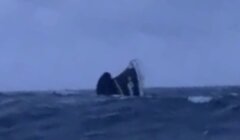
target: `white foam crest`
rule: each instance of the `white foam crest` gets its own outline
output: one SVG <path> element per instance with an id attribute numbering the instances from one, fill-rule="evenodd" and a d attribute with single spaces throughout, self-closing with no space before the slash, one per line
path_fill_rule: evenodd
<path id="1" fill-rule="evenodd" d="M 84 91 L 76 90 L 54 90 L 56 91 L 51 91 L 52 93 L 62 95 L 74 95 L 78 94 L 78 95 L 82 93 L 84 94 L 85 92 Z"/>
<path id="2" fill-rule="evenodd" d="M 231 96 L 238 97 L 239 95 L 239 93 L 232 92 L 234 93 L 230 93 Z"/>
<path id="3" fill-rule="evenodd" d="M 116 116 L 120 115 L 120 113 L 118 112 L 112 112 L 108 113 L 100 115 L 92 115 L 87 118 L 94 119 L 102 119 Z"/>
<path id="4" fill-rule="evenodd" d="M 209 96 L 190 96 L 188 97 L 188 101 L 189 101 L 193 103 L 206 103 L 210 102 L 213 98 Z"/>

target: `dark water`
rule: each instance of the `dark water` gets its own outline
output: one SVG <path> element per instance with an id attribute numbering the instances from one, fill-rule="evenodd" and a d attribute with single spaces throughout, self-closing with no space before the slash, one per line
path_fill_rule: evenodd
<path id="1" fill-rule="evenodd" d="M 237 95 L 240 93 L 240 88 L 203 88 L 199 89 L 195 88 L 189 89 L 152 89 L 146 91 L 146 97 L 136 98 L 110 97 L 99 97 L 95 96 L 94 92 L 88 91 L 77 91 L 74 93 L 66 92 L 14 93 L 8 93 L 0 94 L 0 140 L 150 140 L 240 140 L 240 96 Z"/>

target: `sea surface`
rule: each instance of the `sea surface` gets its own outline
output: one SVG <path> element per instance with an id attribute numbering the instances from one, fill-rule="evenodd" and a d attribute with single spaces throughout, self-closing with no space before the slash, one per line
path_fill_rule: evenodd
<path id="1" fill-rule="evenodd" d="M 240 140 L 240 87 L 193 87 L 191 88 L 159 88 L 145 89 L 145 97 L 112 97 L 96 96 L 94 91 L 88 90 L 81 90 L 45 91 L 9 92 L 0 94 L 0 140 Z"/>

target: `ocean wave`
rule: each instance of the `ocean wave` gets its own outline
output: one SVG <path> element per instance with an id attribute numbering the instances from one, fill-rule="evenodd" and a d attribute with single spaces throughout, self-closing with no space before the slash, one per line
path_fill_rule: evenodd
<path id="1" fill-rule="evenodd" d="M 8 96 L 0 96 L 0 140 L 30 140 L 34 139 L 49 140 L 55 139 L 62 140 L 73 140 L 77 139 L 90 140 L 102 139 L 106 140 L 110 139 L 119 140 L 125 139 L 127 140 L 134 139 L 145 140 L 151 138 L 169 140 L 176 139 L 180 140 L 191 139 L 200 140 L 205 139 L 238 140 L 240 136 L 238 130 L 239 126 L 240 108 L 239 98 L 237 94 L 230 95 L 233 93 L 239 93 L 238 91 L 222 93 L 220 98 L 216 95 L 205 94 L 199 95 L 195 95 L 196 91 L 189 96 L 180 96 L 181 92 L 170 95 L 166 92 L 155 91 L 160 94 L 155 94 L 147 93 L 142 97 L 124 97 L 124 100 L 119 97 L 114 97 L 96 96 L 94 92 L 86 92 L 78 94 L 75 93 L 70 96 L 59 96 L 50 92 L 42 94 L 19 94 Z"/>
<path id="2" fill-rule="evenodd" d="M 208 102 L 212 101 L 213 97 L 207 96 L 189 96 L 188 98 L 188 102 L 189 101 L 193 103 L 210 103 Z"/>

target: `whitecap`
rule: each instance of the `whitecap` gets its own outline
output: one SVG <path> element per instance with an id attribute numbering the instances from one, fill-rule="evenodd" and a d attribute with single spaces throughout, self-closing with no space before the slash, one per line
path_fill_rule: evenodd
<path id="1" fill-rule="evenodd" d="M 234 92 L 229 94 L 232 96 L 237 97 L 240 96 L 238 95 L 240 94 Z"/>
<path id="2" fill-rule="evenodd" d="M 212 99 L 212 97 L 208 96 L 189 96 L 188 98 L 188 102 L 189 101 L 193 103 L 207 103 L 211 101 Z"/>
<path id="3" fill-rule="evenodd" d="M 112 117 L 121 115 L 120 114 L 120 112 L 112 112 L 110 113 L 103 114 L 101 115 L 96 115 L 98 116 L 94 115 L 95 116 L 92 115 L 87 117 L 90 119 L 102 119 Z"/>

